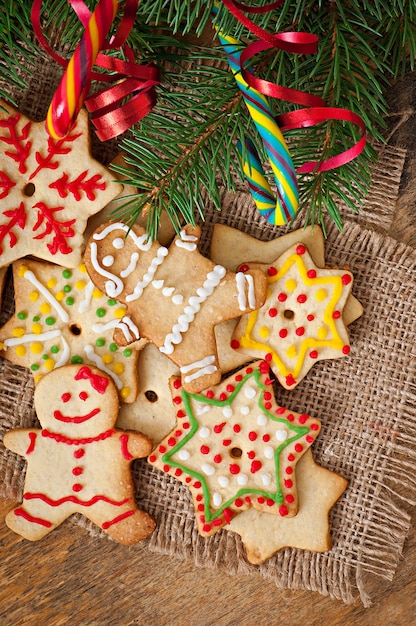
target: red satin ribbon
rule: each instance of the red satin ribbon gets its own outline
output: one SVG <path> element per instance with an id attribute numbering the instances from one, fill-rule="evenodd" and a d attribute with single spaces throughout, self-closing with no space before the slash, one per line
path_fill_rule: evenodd
<path id="1" fill-rule="evenodd" d="M 280 6 L 284 0 L 278 0 L 261 7 L 251 7 L 235 0 L 222 0 L 223 5 L 245 26 L 260 39 L 248 45 L 242 52 L 240 57 L 241 71 L 244 80 L 252 87 L 264 95 L 302 105 L 306 108 L 277 116 L 276 120 L 282 131 L 308 127 L 332 120 L 340 120 L 355 124 L 360 130 L 362 136 L 352 147 L 337 155 L 324 160 L 309 162 L 305 163 L 296 170 L 300 173 L 306 173 L 326 171 L 339 167 L 353 160 L 363 151 L 366 144 L 366 129 L 365 124 L 361 117 L 352 111 L 335 107 L 328 107 L 323 99 L 313 94 L 282 86 L 257 77 L 247 68 L 250 59 L 260 52 L 273 48 L 296 54 L 314 54 L 317 50 L 318 38 L 314 35 L 304 32 L 289 32 L 274 34 L 269 33 L 257 25 L 241 11 L 254 14 L 263 14 Z"/>
<path id="2" fill-rule="evenodd" d="M 112 84 L 86 99 L 85 104 L 90 113 L 97 135 L 101 141 L 109 140 L 121 134 L 137 123 L 150 112 L 156 102 L 156 95 L 153 87 L 160 83 L 160 71 L 152 64 L 141 65 L 135 62 L 133 50 L 125 43 L 134 23 L 139 0 L 126 0 L 123 15 L 117 30 L 103 48 L 105 50 L 121 48 L 127 60 L 116 59 L 101 53 L 97 56 L 95 65 L 112 73 L 90 72 L 90 79 L 99 82 Z M 55 52 L 44 35 L 41 26 L 40 19 L 43 0 L 34 0 L 32 7 L 31 16 L 34 32 L 39 42 L 48 54 L 63 67 L 68 66 L 68 61 Z M 82 0 L 68 0 L 83 26 L 86 27 L 91 17 L 91 12 Z"/>

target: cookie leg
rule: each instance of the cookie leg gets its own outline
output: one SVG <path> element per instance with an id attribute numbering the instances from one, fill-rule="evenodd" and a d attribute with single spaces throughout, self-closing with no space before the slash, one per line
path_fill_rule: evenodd
<path id="1" fill-rule="evenodd" d="M 104 521 L 102 520 L 100 525 L 106 533 L 119 543 L 126 545 L 131 545 L 145 538 L 151 534 L 155 528 L 156 524 L 152 516 L 142 510 L 136 509 L 127 509 L 121 513 L 117 510 L 117 514 L 113 517 L 114 511 L 111 512 L 111 517 L 107 517 Z"/>
<path id="2" fill-rule="evenodd" d="M 6 516 L 5 520 L 8 527 L 14 532 L 31 541 L 36 541 L 43 538 L 65 519 L 66 515 L 62 520 L 57 521 L 56 519 L 52 522 L 44 512 L 40 513 L 36 511 L 31 511 L 29 507 L 21 505 L 9 512 Z"/>

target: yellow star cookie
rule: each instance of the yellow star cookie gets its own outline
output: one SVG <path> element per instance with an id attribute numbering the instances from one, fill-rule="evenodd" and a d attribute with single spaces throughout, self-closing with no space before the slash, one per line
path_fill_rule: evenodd
<path id="1" fill-rule="evenodd" d="M 315 265 L 304 244 L 295 244 L 273 263 L 259 266 L 268 274 L 269 291 L 265 304 L 258 310 L 243 316 L 237 325 L 232 338 L 232 346 L 253 358 L 263 358 L 268 361 L 279 382 L 287 389 L 292 389 L 299 383 L 318 360 L 338 358 L 348 355 L 350 351 L 349 339 L 342 313 L 352 286 L 352 274 L 346 270 L 322 269 Z M 249 269 L 253 265 L 247 264 L 244 269 Z"/>
<path id="2" fill-rule="evenodd" d="M 78 117 L 76 125 L 64 139 L 54 140 L 46 132 L 44 122 L 34 122 L 4 102 L 0 100 L 0 266 L 4 266 L 29 254 L 66 267 L 75 267 L 80 264 L 83 244 L 83 236 L 88 217 L 99 211 L 121 192 L 122 186 L 112 181 L 113 177 L 107 169 L 91 157 L 87 113 L 83 110 Z"/>
<path id="3" fill-rule="evenodd" d="M 292 547 L 317 552 L 322 552 L 330 550 L 332 544 L 330 532 L 330 523 L 329 514 L 331 509 L 344 492 L 348 483 L 346 479 L 316 464 L 313 458 L 312 453 L 309 449 L 298 463 L 296 469 L 296 474 L 299 503 L 299 509 L 297 515 L 291 518 L 277 516 L 250 509 L 233 518 L 227 528 L 240 535 L 246 549 L 248 560 L 254 564 L 261 564 L 284 547 Z"/>
<path id="4" fill-rule="evenodd" d="M 126 309 L 115 300 L 109 298 L 93 286 L 83 265 L 76 268 L 65 268 L 42 261 L 22 260 L 13 264 L 16 307 L 14 315 L 0 330 L 0 353 L 9 360 L 31 370 L 36 382 L 44 375 L 56 368 L 71 363 L 86 363 L 97 366 L 113 378 L 122 401 L 132 402 L 137 394 L 137 352 L 146 344 L 146 340 L 137 341 L 129 347 L 119 348 L 112 339 L 114 328 L 126 325 Z"/>

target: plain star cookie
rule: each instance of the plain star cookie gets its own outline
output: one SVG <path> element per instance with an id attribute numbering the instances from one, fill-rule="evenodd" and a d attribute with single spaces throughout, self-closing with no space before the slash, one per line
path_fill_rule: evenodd
<path id="1" fill-rule="evenodd" d="M 130 228 L 121 222 L 107 223 L 96 231 L 89 240 L 84 257 L 88 272 L 94 284 L 110 298 L 115 298 L 127 306 L 127 315 L 137 329 L 140 337 L 147 338 L 153 343 L 180 368 L 184 387 L 193 394 L 220 381 L 221 375 L 214 329 L 220 322 L 238 317 L 261 306 L 265 299 L 267 288 L 267 278 L 262 270 L 234 273 L 202 256 L 197 247 L 201 232 L 199 227 L 186 226 L 168 248 L 148 239 L 146 231 L 138 226 Z M 113 337 L 119 345 L 128 345 L 132 339 L 127 325 L 124 333 L 119 329 Z"/>
<path id="2" fill-rule="evenodd" d="M 119 347 L 113 340 L 114 329 L 127 323 L 126 308 L 97 289 L 90 280 L 84 265 L 74 268 L 65 268 L 45 262 L 26 259 L 13 263 L 13 274 L 16 304 L 14 314 L 0 330 L 0 354 L 12 362 L 31 370 L 36 383 L 46 374 L 55 368 L 72 363 L 86 363 L 98 367 L 112 377 L 122 402 L 133 402 L 138 392 L 137 369 L 138 352 L 146 345 L 147 340 L 139 340 L 126 347 Z"/>
<path id="3" fill-rule="evenodd" d="M 22 502 L 6 516 L 6 523 L 15 532 L 32 541 L 41 539 L 74 513 L 82 513 L 119 543 L 131 545 L 148 536 L 155 529 L 155 522 L 151 516 L 137 507 L 135 500 L 135 490 L 130 470 L 131 460 L 149 455 L 152 445 L 146 435 L 114 429 L 118 411 L 118 392 L 110 377 L 100 370 L 84 365 L 69 365 L 44 376 L 35 389 L 34 402 L 41 429 L 17 429 L 9 431 L 4 437 L 4 445 L 27 460 L 27 468 Z"/>
<path id="4" fill-rule="evenodd" d="M 285 547 L 290 547 L 317 552 L 324 552 L 330 550 L 332 545 L 330 515 L 331 509 L 347 488 L 348 481 L 339 475 L 324 468 L 315 463 L 311 450 L 308 450 L 298 463 L 296 467 L 296 476 L 299 501 L 299 510 L 295 517 L 285 518 L 260 512 L 254 509 L 249 509 L 232 519 L 227 529 L 240 535 L 244 544 L 249 562 L 257 565 L 262 563 L 271 557 L 277 552 Z"/>
<path id="5" fill-rule="evenodd" d="M 291 247 L 273 263 L 259 266 L 267 273 L 269 287 L 268 296 L 264 304 L 260 309 L 242 317 L 233 333 L 232 347 L 253 358 L 263 358 L 267 360 L 280 383 L 287 389 L 293 389 L 304 377 L 318 360 L 344 357 L 350 353 L 349 337 L 343 317 L 343 309 L 351 291 L 353 277 L 349 271 L 316 267 L 305 245 L 299 243 Z M 246 264 L 243 269 L 248 269 L 256 264 Z"/>
<path id="6" fill-rule="evenodd" d="M 89 216 L 95 214 L 120 193 L 122 186 L 112 181 L 114 176 L 91 156 L 87 113 L 83 110 L 78 117 L 76 125 L 64 139 L 54 140 L 46 132 L 44 122 L 34 122 L 4 102 L 0 100 L 0 266 L 5 266 L 18 259 L 30 255 L 68 267 L 75 267 L 80 264 L 83 245 L 83 235 Z"/>
<path id="7" fill-rule="evenodd" d="M 261 361 L 246 367 L 217 385 L 199 394 L 189 394 L 183 387 L 179 378 L 172 377 L 171 386 L 177 421 L 176 427 L 154 450 L 148 459 L 151 464 L 174 477 L 189 487 L 193 498 L 198 529 L 202 536 L 212 535 L 239 513 L 250 507 L 283 517 L 296 515 L 298 508 L 295 467 L 298 461 L 315 440 L 320 430 L 320 421 L 305 414 L 299 414 L 278 405 L 275 400 L 267 362 Z"/>

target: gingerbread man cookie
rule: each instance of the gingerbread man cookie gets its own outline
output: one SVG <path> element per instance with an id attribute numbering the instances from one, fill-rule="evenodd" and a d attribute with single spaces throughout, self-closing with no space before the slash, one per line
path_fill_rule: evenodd
<path id="1" fill-rule="evenodd" d="M 83 235 L 89 216 L 96 213 L 121 192 L 122 186 L 114 182 L 113 177 L 108 170 L 91 156 L 87 113 L 83 110 L 78 117 L 76 125 L 66 137 L 56 140 L 49 137 L 43 121 L 35 123 L 3 101 L 0 102 L 0 266 L 4 266 L 29 254 L 68 267 L 75 267 L 80 263 L 83 244 Z"/>
<path id="2" fill-rule="evenodd" d="M 35 390 L 34 403 L 42 429 L 17 429 L 9 431 L 4 437 L 4 445 L 27 459 L 27 469 L 22 503 L 6 515 L 6 523 L 15 532 L 32 541 L 41 539 L 74 513 L 82 513 L 120 543 L 130 545 L 148 536 L 154 529 L 155 523 L 152 517 L 136 507 L 135 492 L 130 470 L 131 460 L 149 455 L 152 447 L 151 441 L 143 434 L 114 429 L 118 411 L 118 392 L 110 377 L 96 368 L 83 365 L 69 365 L 56 370 L 42 378 Z"/>
<path id="3" fill-rule="evenodd" d="M 265 300 L 267 288 L 267 277 L 262 270 L 234 273 L 202 256 L 197 247 L 201 232 L 199 227 L 186 226 L 168 248 L 149 240 L 145 230 L 137 226 L 131 229 L 121 222 L 106 223 L 92 235 L 88 243 L 85 254 L 85 264 L 94 284 L 111 298 L 115 298 L 126 305 L 128 317 L 139 331 L 139 335 L 150 340 L 180 368 L 184 387 L 192 394 L 220 381 L 221 374 L 215 337 L 214 327 L 224 320 L 236 318 L 259 307 Z M 120 345 L 129 344 L 128 329 L 117 329 L 113 339 Z"/>

